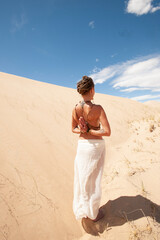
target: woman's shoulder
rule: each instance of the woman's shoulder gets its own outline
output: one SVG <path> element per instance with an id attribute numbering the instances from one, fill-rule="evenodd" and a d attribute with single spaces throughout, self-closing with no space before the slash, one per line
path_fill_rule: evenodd
<path id="1" fill-rule="evenodd" d="M 81 102 L 77 102 L 79 103 L 75 103 L 74 108 L 75 109 L 79 109 L 81 106 Z"/>
<path id="2" fill-rule="evenodd" d="M 104 108 L 99 104 L 93 104 L 94 107 L 98 110 L 100 110 Z"/>
<path id="3" fill-rule="evenodd" d="M 102 106 L 99 104 L 93 104 L 92 111 L 96 116 L 99 116 L 101 114 Z"/>
<path id="4" fill-rule="evenodd" d="M 95 113 L 98 113 L 96 114 L 101 115 L 103 113 L 105 113 L 105 111 L 103 107 L 99 104 L 100 105 L 96 104 L 95 103 L 95 107 L 94 110 L 95 108 Z"/>
<path id="5" fill-rule="evenodd" d="M 102 106 L 99 104 L 94 104 L 95 106 L 100 108 Z"/>
<path id="6" fill-rule="evenodd" d="M 77 111 L 80 107 L 81 106 L 80 102 L 76 103 L 75 104 L 73 108 L 72 111 L 73 112 Z"/>

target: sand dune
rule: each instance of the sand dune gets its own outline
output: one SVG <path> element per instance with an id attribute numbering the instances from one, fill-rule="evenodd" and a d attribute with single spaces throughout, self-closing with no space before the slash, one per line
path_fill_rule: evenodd
<path id="1" fill-rule="evenodd" d="M 0 240 L 31 240 L 74 240 L 97 239 L 97 234 L 102 239 L 121 239 L 125 240 L 132 239 L 160 239 L 160 147 L 160 112 L 159 103 L 145 104 L 127 99 L 101 94 L 95 94 L 95 103 L 102 104 L 107 114 L 112 130 L 112 137 L 105 138 L 107 150 L 105 166 L 102 182 L 102 188 L 103 194 L 101 203 L 106 214 L 105 218 L 96 223 L 90 222 L 85 222 L 85 231 L 82 227 L 80 221 L 76 221 L 72 211 L 73 187 L 73 168 L 78 136 L 71 133 L 71 113 L 74 106 L 80 99 L 76 90 L 45 83 L 0 72 L 0 162 L 1 166 L 0 173 Z"/>
<path id="2" fill-rule="evenodd" d="M 160 102 L 152 100 L 153 101 L 148 101 L 144 103 L 144 104 L 149 106 L 155 109 L 160 113 Z"/>

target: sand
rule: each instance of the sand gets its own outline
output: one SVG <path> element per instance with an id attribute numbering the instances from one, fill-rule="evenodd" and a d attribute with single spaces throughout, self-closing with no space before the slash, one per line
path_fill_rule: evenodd
<path id="1" fill-rule="evenodd" d="M 160 138 L 160 102 L 152 101 L 144 104 L 129 99 L 96 93 L 94 102 L 103 106 L 110 122 L 112 133 L 111 137 L 105 137 L 107 151 L 102 182 L 102 196 L 101 205 L 106 217 L 96 223 L 86 221 L 83 228 L 80 221 L 75 220 L 72 208 L 73 192 L 74 164 L 78 135 L 71 133 L 71 113 L 75 104 L 81 99 L 75 89 L 66 88 L 4 73 L 0 73 L 0 188 L 0 240 L 72 240 L 107 239 L 111 240 L 146 239 L 160 239 Z"/>

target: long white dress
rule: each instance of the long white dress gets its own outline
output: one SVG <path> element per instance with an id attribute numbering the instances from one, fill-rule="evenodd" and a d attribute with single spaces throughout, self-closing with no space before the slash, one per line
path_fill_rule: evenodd
<path id="1" fill-rule="evenodd" d="M 80 219 L 84 217 L 88 217 L 91 219 L 95 219 L 97 216 L 99 210 L 101 197 L 101 180 L 104 166 L 105 152 L 105 141 L 102 139 L 87 139 L 83 140 L 79 139 L 78 142 L 77 153 L 75 158 L 74 167 L 74 190 L 73 209 L 76 219 Z"/>

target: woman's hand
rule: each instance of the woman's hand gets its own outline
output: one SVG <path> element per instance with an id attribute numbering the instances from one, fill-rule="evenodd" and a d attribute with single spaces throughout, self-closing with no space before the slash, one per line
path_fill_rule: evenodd
<path id="1" fill-rule="evenodd" d="M 79 119 L 79 123 L 80 131 L 83 133 L 87 132 L 88 128 L 87 124 L 86 123 L 86 122 L 83 117 L 80 117 Z"/>

